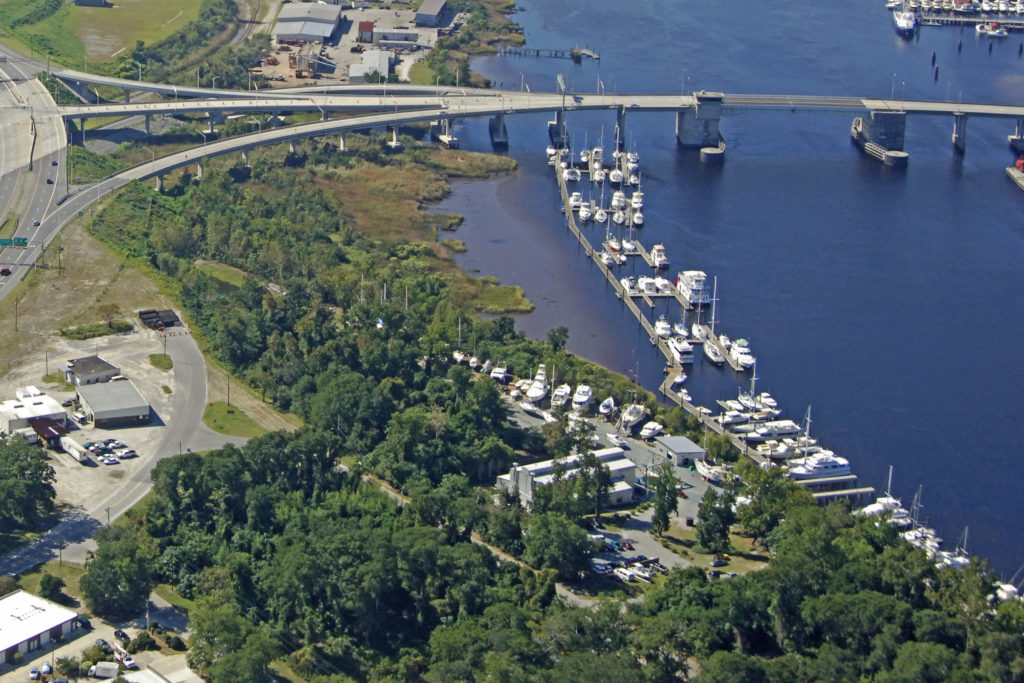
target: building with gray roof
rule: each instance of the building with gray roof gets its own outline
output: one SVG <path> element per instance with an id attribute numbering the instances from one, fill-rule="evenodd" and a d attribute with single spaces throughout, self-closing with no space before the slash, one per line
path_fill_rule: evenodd
<path id="1" fill-rule="evenodd" d="M 149 422 L 151 418 L 151 407 L 132 382 L 127 379 L 76 387 L 83 414 L 98 427 L 107 427 L 135 425 Z"/>

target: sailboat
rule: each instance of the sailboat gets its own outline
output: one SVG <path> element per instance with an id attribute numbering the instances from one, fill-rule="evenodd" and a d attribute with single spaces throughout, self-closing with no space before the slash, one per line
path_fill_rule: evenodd
<path id="1" fill-rule="evenodd" d="M 714 365 L 722 365 L 725 359 L 722 353 L 714 342 L 716 339 L 715 335 L 717 291 L 717 277 L 715 275 L 712 302 L 712 306 L 710 326 L 710 331 L 703 345 L 703 351 L 706 358 Z"/>
<path id="2" fill-rule="evenodd" d="M 610 224 L 606 221 L 606 234 L 605 241 L 606 247 L 610 252 L 617 253 L 621 250 L 621 245 L 618 239 L 610 234 Z"/>
<path id="3" fill-rule="evenodd" d="M 608 214 L 604 207 L 604 188 L 602 187 L 598 208 L 594 214 L 594 219 L 596 223 L 605 223 L 608 219 Z"/>

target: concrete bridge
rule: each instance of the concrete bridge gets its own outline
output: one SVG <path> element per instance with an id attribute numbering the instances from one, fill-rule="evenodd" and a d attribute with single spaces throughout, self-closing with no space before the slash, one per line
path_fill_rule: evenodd
<path id="1" fill-rule="evenodd" d="M 904 148 L 907 115 L 949 116 L 953 122 L 952 143 L 959 153 L 966 149 L 967 122 L 971 117 L 1004 118 L 1015 123 L 1010 142 L 1020 146 L 1024 135 L 1024 106 L 835 96 L 706 93 L 680 94 L 537 93 L 520 91 L 397 84 L 326 85 L 287 89 L 235 91 L 157 84 L 63 70 L 52 72 L 61 80 L 118 88 L 124 91 L 143 90 L 176 98 L 157 102 L 88 104 L 60 107 L 60 113 L 66 121 L 96 117 L 145 116 L 147 133 L 152 115 L 207 114 L 211 132 L 216 115 L 249 113 L 277 114 L 287 111 L 319 112 L 323 121 L 338 112 L 393 111 L 396 121 L 400 112 L 432 111 L 431 116 L 450 123 L 454 119 L 472 116 L 490 116 L 492 135 L 499 141 L 505 133 L 504 115 L 546 111 L 556 113 L 550 133 L 556 146 L 568 143 L 563 113 L 576 110 L 616 110 L 620 141 L 624 136 L 628 111 L 676 111 L 676 135 L 679 146 L 714 151 L 719 155 L 725 150 L 720 130 L 720 119 L 732 112 L 764 110 L 817 111 L 844 111 L 863 115 L 855 117 L 850 133 L 867 152 L 888 163 L 906 163 Z"/>

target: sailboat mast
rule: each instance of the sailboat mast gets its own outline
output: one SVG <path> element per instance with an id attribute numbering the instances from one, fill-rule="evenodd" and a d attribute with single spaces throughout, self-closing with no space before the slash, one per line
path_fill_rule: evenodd
<path id="1" fill-rule="evenodd" d="M 717 294 L 717 276 L 714 276 L 713 289 L 712 306 L 710 326 L 710 336 L 715 337 L 716 312 Z"/>

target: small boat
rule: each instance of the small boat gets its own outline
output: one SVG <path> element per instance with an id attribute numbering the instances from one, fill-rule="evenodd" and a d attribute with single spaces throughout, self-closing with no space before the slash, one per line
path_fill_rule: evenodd
<path id="1" fill-rule="evenodd" d="M 605 223 L 608 219 L 608 214 L 604 208 L 598 208 L 594 214 L 594 218 L 595 222 L 600 223 Z"/>
<path id="2" fill-rule="evenodd" d="M 672 330 L 671 324 L 667 320 L 665 315 L 661 315 L 654 325 L 655 334 L 661 338 L 668 338 L 671 336 Z"/>
<path id="3" fill-rule="evenodd" d="M 715 344 L 711 343 L 705 343 L 703 346 L 703 352 L 708 361 L 715 365 L 722 365 L 725 359 Z"/>
<path id="4" fill-rule="evenodd" d="M 723 426 L 728 426 L 733 425 L 744 424 L 750 421 L 751 417 L 750 413 L 734 410 L 728 410 L 715 417 L 715 420 Z"/>
<path id="5" fill-rule="evenodd" d="M 669 264 L 669 260 L 666 253 L 664 244 L 656 244 L 652 247 L 651 256 L 653 266 L 658 269 L 667 268 Z"/>
<path id="6" fill-rule="evenodd" d="M 688 403 L 693 403 L 693 399 L 689 393 L 686 389 L 681 389 L 678 393 L 682 400 Z M 698 407 L 698 409 L 702 414 L 706 414 L 711 411 L 703 407 Z"/>
<path id="7" fill-rule="evenodd" d="M 657 293 L 657 286 L 655 278 L 651 277 L 641 276 L 636 281 L 638 291 L 643 294 L 653 294 Z"/>
<path id="8" fill-rule="evenodd" d="M 712 465 L 702 458 L 694 460 L 695 467 L 698 473 L 709 482 L 715 484 L 719 483 L 725 474 L 725 469 L 720 466 L 716 466 Z"/>
<path id="9" fill-rule="evenodd" d="M 614 213 L 612 217 L 613 222 L 619 225 L 623 225 L 626 220 L 626 215 L 624 211 L 619 210 Z"/>
<path id="10" fill-rule="evenodd" d="M 621 240 L 622 250 L 625 253 L 635 253 L 637 249 L 637 245 L 633 240 L 625 238 Z"/>
<path id="11" fill-rule="evenodd" d="M 543 399 L 548 393 L 550 386 L 546 379 L 546 365 L 540 364 L 533 380 L 529 388 L 526 392 L 526 396 L 529 401 L 535 403 Z"/>
<path id="12" fill-rule="evenodd" d="M 577 182 L 581 180 L 581 173 L 578 169 L 574 168 L 566 168 L 563 172 L 563 179 L 568 182 Z"/>
<path id="13" fill-rule="evenodd" d="M 603 183 L 605 179 L 606 173 L 602 168 L 598 167 L 593 170 L 591 174 L 592 181 L 599 183 Z"/>
<path id="14" fill-rule="evenodd" d="M 609 416 L 613 414 L 615 410 L 615 402 L 613 397 L 609 396 L 600 403 L 598 410 L 599 414 L 606 416 Z"/>
<path id="15" fill-rule="evenodd" d="M 663 431 L 664 427 L 659 423 L 652 421 L 643 425 L 640 432 L 640 438 L 644 440 L 652 439 Z"/>
<path id="16" fill-rule="evenodd" d="M 632 186 L 639 186 L 640 182 L 639 175 L 635 174 L 630 174 L 626 180 L 626 184 Z"/>
<path id="17" fill-rule="evenodd" d="M 745 369 L 752 368 L 756 362 L 755 358 L 750 352 L 748 348 L 738 346 L 734 343 L 732 347 L 729 350 L 730 357 L 741 367 Z"/>
<path id="18" fill-rule="evenodd" d="M 453 359 L 456 364 L 462 364 L 466 359 L 466 353 L 456 350 L 452 354 Z"/>
<path id="19" fill-rule="evenodd" d="M 689 336 L 689 331 L 687 327 L 683 321 L 673 324 L 673 333 L 685 339 L 685 338 Z"/>
<path id="20" fill-rule="evenodd" d="M 611 235 L 607 235 L 606 244 L 607 249 L 612 253 L 618 253 L 621 249 L 621 245 L 617 238 Z"/>
<path id="21" fill-rule="evenodd" d="M 976 30 L 980 35 L 984 35 L 989 37 L 998 38 L 1007 37 L 1008 33 L 1006 29 L 1000 26 L 996 22 L 989 23 L 981 23 L 976 25 Z"/>
<path id="22" fill-rule="evenodd" d="M 630 200 L 631 207 L 635 210 L 643 209 L 644 199 L 644 194 L 641 190 L 637 190 L 632 193 Z"/>
<path id="23" fill-rule="evenodd" d="M 585 164 L 589 164 L 590 158 L 590 152 L 586 149 L 580 150 L 579 158 L 581 163 Z"/>
<path id="24" fill-rule="evenodd" d="M 644 217 L 642 211 L 638 210 L 634 210 L 631 215 L 631 221 L 633 225 L 639 227 L 643 225 L 644 221 Z"/>
<path id="25" fill-rule="evenodd" d="M 620 283 L 625 291 L 628 293 L 632 293 L 636 291 L 636 281 L 635 277 L 631 276 L 627 276 L 620 279 Z"/>
<path id="26" fill-rule="evenodd" d="M 590 386 L 585 384 L 581 384 L 577 386 L 572 398 L 572 409 L 577 413 L 588 413 L 590 401 L 592 397 L 592 391 Z"/>
<path id="27" fill-rule="evenodd" d="M 489 359 L 480 367 L 479 372 L 483 374 L 488 374 L 492 371 L 493 367 L 492 363 Z"/>
<path id="28" fill-rule="evenodd" d="M 800 434 L 801 426 L 791 420 L 778 420 L 763 423 L 750 433 L 743 435 L 744 439 L 751 442 L 760 442 L 775 438 Z"/>
<path id="29" fill-rule="evenodd" d="M 681 372 L 677 373 L 673 378 L 672 385 L 679 385 L 685 383 L 687 377 L 686 373 L 681 371 Z"/>
<path id="30" fill-rule="evenodd" d="M 581 222 L 587 222 L 594 216 L 589 205 L 585 203 L 579 207 L 578 213 L 578 217 Z"/>
<path id="31" fill-rule="evenodd" d="M 698 322 L 694 322 L 691 326 L 692 337 L 696 340 L 706 340 L 708 335 L 708 331 L 706 327 L 702 325 Z"/>
<path id="32" fill-rule="evenodd" d="M 563 384 L 558 386 L 552 394 L 551 401 L 552 407 L 562 407 L 566 405 L 572 396 L 572 387 L 568 384 Z"/>
<path id="33" fill-rule="evenodd" d="M 624 209 L 626 205 L 625 194 L 620 190 L 615 190 L 612 197 L 610 205 L 612 209 L 619 210 Z"/>
<path id="34" fill-rule="evenodd" d="M 582 193 L 578 192 L 573 192 L 569 198 L 569 202 L 570 208 L 577 210 L 583 205 L 583 200 Z"/>
<path id="35" fill-rule="evenodd" d="M 503 364 L 499 364 L 492 369 L 490 373 L 490 378 L 496 381 L 504 383 L 508 378 L 507 367 Z"/>
<path id="36" fill-rule="evenodd" d="M 598 252 L 598 256 L 602 263 L 607 266 L 611 266 L 615 264 L 614 260 L 610 254 L 604 251 Z"/>
<path id="37" fill-rule="evenodd" d="M 555 157 L 558 151 L 553 145 L 548 145 L 546 148 L 546 154 L 549 159 Z"/>
<path id="38" fill-rule="evenodd" d="M 654 279 L 655 286 L 658 293 L 663 294 L 671 294 L 673 287 L 672 282 L 664 277 L 656 276 Z"/>
<path id="39" fill-rule="evenodd" d="M 617 167 L 612 169 L 608 176 L 609 182 L 616 184 L 620 184 L 623 182 L 624 176 L 621 170 Z"/>
<path id="40" fill-rule="evenodd" d="M 623 410 L 619 421 L 622 428 L 630 429 L 639 423 L 643 419 L 646 414 L 646 408 L 639 404 L 630 404 Z"/>

